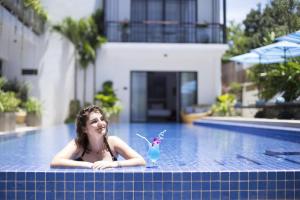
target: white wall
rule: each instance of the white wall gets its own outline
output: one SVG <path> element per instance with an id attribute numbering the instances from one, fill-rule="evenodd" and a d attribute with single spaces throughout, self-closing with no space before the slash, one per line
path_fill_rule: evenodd
<path id="1" fill-rule="evenodd" d="M 31 95 L 36 96 L 42 100 L 44 109 L 43 112 L 43 125 L 46 126 L 62 123 L 67 116 L 69 102 L 74 96 L 74 59 L 73 54 L 74 50 L 70 42 L 58 34 L 50 31 L 49 25 L 45 34 L 38 36 L 32 33 L 29 29 L 25 27 L 13 16 L 4 9 L 0 7 L 4 17 L 0 20 L 4 21 L 5 25 L 0 30 L 0 58 L 4 60 L 3 64 L 4 72 L 10 79 L 17 78 L 31 83 L 32 87 Z M 198 71 L 198 103 L 212 103 L 217 95 L 221 93 L 221 79 L 220 68 L 221 56 L 225 50 L 225 45 L 209 44 L 173 44 L 113 43 L 109 43 L 104 45 L 98 53 L 96 78 L 97 76 L 97 90 L 100 90 L 103 82 L 107 80 L 112 80 L 118 95 L 121 99 L 124 109 L 120 120 L 125 121 L 129 121 L 130 85 L 130 70 L 153 71 Z M 65 17 L 70 16 L 76 19 L 88 16 L 92 13 L 99 7 L 101 0 L 42 0 L 42 3 L 50 17 L 51 23 L 56 23 L 61 21 Z M 93 92 L 92 67 L 88 67 L 87 92 L 87 100 L 92 102 L 93 98 Z M 21 76 L 21 69 L 28 67 L 38 69 L 38 76 Z M 78 96 L 82 97 L 82 70 L 79 70 L 78 78 Z M 124 18 L 130 14 L 125 12 L 118 17 Z M 23 42 L 22 49 L 20 42 L 23 38 Z M 122 89 L 125 87 L 129 88 L 126 90 Z M 167 53 L 167 57 L 163 56 Z"/>
<path id="2" fill-rule="evenodd" d="M 107 43 L 101 48 L 97 63 L 97 87 L 100 89 L 104 81 L 112 80 L 118 96 L 121 100 L 124 109 L 121 115 L 121 121 L 129 121 L 130 97 L 130 71 L 198 71 L 198 104 L 210 104 L 215 101 L 215 97 L 221 93 L 221 57 L 226 49 L 226 45 L 216 44 L 171 44 L 127 43 Z M 124 87 L 129 88 L 124 91 Z"/>

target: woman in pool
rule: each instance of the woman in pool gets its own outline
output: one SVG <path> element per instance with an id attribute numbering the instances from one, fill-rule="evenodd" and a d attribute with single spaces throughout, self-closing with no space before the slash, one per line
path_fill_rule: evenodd
<path id="1" fill-rule="evenodd" d="M 51 167 L 69 166 L 70 167 L 83 167 L 97 169 L 101 169 L 118 167 L 133 166 L 145 165 L 145 161 L 142 156 L 141 156 L 123 141 L 119 138 L 115 136 L 107 136 L 108 128 L 108 123 L 102 110 L 96 106 L 90 106 L 81 110 L 77 116 L 76 121 L 76 127 L 77 137 L 70 142 L 58 153 L 54 157 L 51 163 Z M 126 159 L 118 162 L 117 157 L 119 154 Z"/>

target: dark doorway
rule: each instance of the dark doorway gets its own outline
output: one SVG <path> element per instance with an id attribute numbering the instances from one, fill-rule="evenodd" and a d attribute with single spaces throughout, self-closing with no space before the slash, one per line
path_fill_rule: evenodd
<path id="1" fill-rule="evenodd" d="M 170 121 L 172 122 L 176 121 L 177 109 L 176 110 L 177 90 L 176 92 L 177 81 L 176 72 L 148 72 L 147 87 L 147 121 L 152 122 L 162 121 L 166 122 Z"/>
<path id="2" fill-rule="evenodd" d="M 180 122 L 180 111 L 185 108 L 197 104 L 197 72 L 151 72 L 135 71 L 131 73 L 131 85 L 130 116 L 131 122 Z"/>

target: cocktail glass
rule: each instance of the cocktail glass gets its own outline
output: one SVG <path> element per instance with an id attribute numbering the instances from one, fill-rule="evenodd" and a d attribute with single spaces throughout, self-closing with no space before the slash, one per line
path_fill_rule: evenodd
<path id="1" fill-rule="evenodd" d="M 157 161 L 160 157 L 160 153 L 159 144 L 149 144 L 149 148 L 147 154 L 148 159 L 151 161 L 152 165 L 149 167 L 157 167 L 156 163 Z"/>

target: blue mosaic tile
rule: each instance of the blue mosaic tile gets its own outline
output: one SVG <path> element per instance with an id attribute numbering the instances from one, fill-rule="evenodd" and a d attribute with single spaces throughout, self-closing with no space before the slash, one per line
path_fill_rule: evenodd
<path id="1" fill-rule="evenodd" d="M 104 185 L 105 191 L 113 191 L 113 182 L 111 181 L 105 181 Z"/>
<path id="2" fill-rule="evenodd" d="M 153 199 L 153 194 L 154 193 L 150 192 L 145 191 L 143 194 L 143 196 L 145 200 L 150 199 L 148 200 Z"/>
<path id="3" fill-rule="evenodd" d="M 84 193 L 84 199 L 94 199 L 94 193 L 89 191 L 88 191 Z"/>
<path id="4" fill-rule="evenodd" d="M 100 181 L 96 181 L 98 182 L 95 182 L 95 190 L 98 191 L 103 191 L 104 189 L 104 182 Z"/>
<path id="5" fill-rule="evenodd" d="M 216 191 L 216 190 L 220 190 L 221 188 L 220 182 L 219 181 L 215 181 L 211 183 L 211 190 Z"/>
<path id="6" fill-rule="evenodd" d="M 21 200 L 24 199 L 25 199 L 25 192 L 23 191 L 17 191 L 16 196 L 16 198 Z"/>
<path id="7" fill-rule="evenodd" d="M 84 176 L 84 180 L 87 181 L 94 181 L 94 173 L 85 173 Z"/>
<path id="8" fill-rule="evenodd" d="M 143 192 L 134 192 L 134 199 L 143 199 Z"/>
<path id="9" fill-rule="evenodd" d="M 26 196 L 25 194 L 26 198 L 26 200 L 35 200 L 35 193 L 33 192 L 26 192 Z"/>
<path id="10" fill-rule="evenodd" d="M 168 173 L 163 173 L 163 181 L 172 181 L 172 173 L 166 172 Z"/>
<path id="11" fill-rule="evenodd" d="M 133 196 L 134 198 L 133 192 L 124 192 L 124 198 L 122 199 L 133 199 Z"/>
<path id="12" fill-rule="evenodd" d="M 85 191 L 94 191 L 95 189 L 95 187 L 94 182 L 89 181 L 85 181 L 84 184 Z"/>
<path id="13" fill-rule="evenodd" d="M 241 172 L 240 175 L 240 180 L 243 181 L 247 181 L 249 179 L 248 172 Z"/>
<path id="14" fill-rule="evenodd" d="M 141 182 L 135 182 L 133 183 L 134 185 L 134 190 L 137 191 L 143 191 L 143 183 Z"/>
<path id="15" fill-rule="evenodd" d="M 178 172 L 174 172 L 176 173 L 173 173 L 173 181 L 182 181 L 182 173 Z M 200 173 L 192 173 L 192 179 L 195 180 L 199 180 L 200 181 L 201 180 Z"/>
<path id="16" fill-rule="evenodd" d="M 55 193 L 53 192 L 46 192 L 46 199 L 49 200 L 47 199 L 51 200 L 49 199 L 55 199 Z"/>
<path id="17" fill-rule="evenodd" d="M 276 192 L 274 191 L 267 191 L 267 199 L 276 199 Z"/>
<path id="18" fill-rule="evenodd" d="M 55 187 L 56 191 L 64 191 L 65 189 L 65 187 L 63 186 L 65 186 L 64 182 L 55 182 Z"/>
<path id="19" fill-rule="evenodd" d="M 172 189 L 173 187 L 173 191 L 181 191 L 182 189 L 181 190 L 182 185 L 181 187 L 181 182 L 174 182 L 172 183 L 173 185 Z"/>
<path id="20" fill-rule="evenodd" d="M 103 199 L 104 199 L 104 192 L 95 192 L 95 199 L 100 199 L 98 200 Z"/>
<path id="21" fill-rule="evenodd" d="M 265 172 L 258 172 L 258 180 L 259 180 L 263 181 L 267 179 L 267 173 Z"/>
<path id="22" fill-rule="evenodd" d="M 185 181 L 191 181 L 191 173 L 187 172 L 183 172 L 182 176 L 182 180 Z"/>
<path id="23" fill-rule="evenodd" d="M 76 183 L 78 181 L 84 181 L 84 173 L 75 173 L 75 179 Z"/>
<path id="24" fill-rule="evenodd" d="M 75 181 L 75 190 L 78 191 L 84 191 L 84 182 Z"/>
<path id="25" fill-rule="evenodd" d="M 65 174 L 63 173 L 55 173 L 55 181 L 64 181 L 65 179 Z"/>
<path id="26" fill-rule="evenodd" d="M 36 182 L 36 190 L 39 191 L 45 191 L 46 187 L 44 186 L 46 185 L 45 182 Z"/>
<path id="27" fill-rule="evenodd" d="M 55 173 L 46 173 L 46 181 L 55 181 Z"/>
<path id="28" fill-rule="evenodd" d="M 229 182 L 225 181 L 223 182 L 221 182 L 221 190 L 229 190 Z"/>
<path id="29" fill-rule="evenodd" d="M 17 181 L 16 183 L 16 187 L 18 191 L 21 190 L 25 190 L 25 182 L 23 181 Z M 1 186 L 1 181 L 0 184 Z"/>
<path id="30" fill-rule="evenodd" d="M 191 195 L 192 195 L 190 191 L 183 191 L 182 194 L 182 199 L 191 199 Z"/>
<path id="31" fill-rule="evenodd" d="M 79 199 L 77 200 L 81 199 L 84 199 L 85 195 L 84 197 L 84 192 L 77 191 L 75 194 L 75 199 Z"/>
<path id="32" fill-rule="evenodd" d="M 26 172 L 26 181 L 35 181 L 35 173 L 33 172 Z"/>
<path id="33" fill-rule="evenodd" d="M 163 193 L 163 199 L 172 199 L 172 192 L 167 191 Z"/>
<path id="34" fill-rule="evenodd" d="M 153 176 L 153 181 L 162 181 L 163 180 L 162 177 L 162 173 L 160 172 L 156 173 L 154 173 Z"/>
<path id="35" fill-rule="evenodd" d="M 268 180 L 276 180 L 276 172 L 268 172 Z"/>
<path id="36" fill-rule="evenodd" d="M 211 199 L 220 199 L 221 195 L 221 192 L 219 191 L 213 191 L 211 194 Z"/>
<path id="37" fill-rule="evenodd" d="M 57 191 L 55 194 L 56 199 L 64 199 L 64 192 L 62 191 Z"/>
<path id="38" fill-rule="evenodd" d="M 286 197 L 284 198 L 289 199 L 294 199 L 295 195 L 294 197 L 295 193 L 294 191 L 287 190 L 286 193 Z M 297 196 L 297 198 L 298 198 L 298 197 Z"/>
<path id="39" fill-rule="evenodd" d="M 75 197 L 74 193 L 75 194 L 74 192 L 67 192 L 65 193 L 66 197 L 67 200 L 70 199 L 74 199 Z"/>
<path id="40" fill-rule="evenodd" d="M 163 190 L 166 191 L 172 191 L 172 182 L 168 181 L 164 182 L 163 183 Z"/>
<path id="41" fill-rule="evenodd" d="M 141 173 L 134 173 L 134 181 L 143 181 L 143 174 Z"/>
<path id="42" fill-rule="evenodd" d="M 191 182 L 184 182 L 183 181 L 182 186 L 183 191 L 187 191 L 191 190 Z"/>

